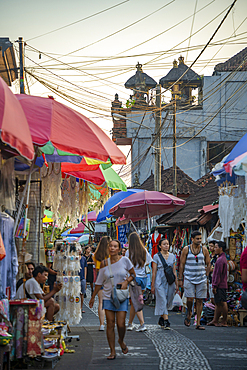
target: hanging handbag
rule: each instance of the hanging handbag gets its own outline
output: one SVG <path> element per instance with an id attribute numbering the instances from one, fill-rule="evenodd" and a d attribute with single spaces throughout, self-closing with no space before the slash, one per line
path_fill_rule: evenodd
<path id="1" fill-rule="evenodd" d="M 134 279 L 130 284 L 130 293 L 131 301 L 133 305 L 135 312 L 138 312 L 142 310 L 144 305 L 144 303 L 142 291 L 141 286 L 139 286 L 134 277 Z"/>
<path id="2" fill-rule="evenodd" d="M 146 264 L 145 267 L 145 271 L 146 275 L 151 274 L 151 270 L 148 264 Z"/>
<path id="3" fill-rule="evenodd" d="M 167 264 L 164 258 L 161 253 L 162 252 L 158 252 L 158 255 L 161 261 L 164 268 L 164 271 L 168 284 L 171 285 L 175 282 L 175 275 L 174 275 L 172 267 Z"/>
<path id="4" fill-rule="evenodd" d="M 108 258 L 108 267 L 110 272 L 110 276 L 112 287 L 111 301 L 117 310 L 119 308 L 121 303 L 123 302 L 128 298 L 129 294 L 129 289 L 117 289 L 114 283 L 114 277 L 112 273 L 111 264 L 110 258 Z"/>

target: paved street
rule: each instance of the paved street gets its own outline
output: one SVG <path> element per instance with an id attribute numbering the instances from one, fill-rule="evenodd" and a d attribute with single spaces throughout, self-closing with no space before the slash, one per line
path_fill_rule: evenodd
<path id="1" fill-rule="evenodd" d="M 98 332 L 99 323 L 97 315 L 97 302 L 92 310 L 88 308 L 89 298 L 86 298 L 84 307 L 86 312 L 78 326 L 72 328 L 72 334 L 80 334 L 80 342 L 73 339 L 69 345 L 76 350 L 76 354 L 65 354 L 56 367 L 56 370 L 81 369 L 95 370 L 102 369 L 136 369 L 134 370 L 148 369 L 199 370 L 197 369 L 213 370 L 224 369 L 238 370 L 247 369 L 247 349 L 246 342 L 247 328 L 239 328 L 233 327 L 225 328 L 207 327 L 205 331 L 199 331 L 195 330 L 195 325 L 188 328 L 183 325 L 183 318 L 181 314 L 171 313 L 170 320 L 172 329 L 169 331 L 162 330 L 157 324 L 157 317 L 154 316 L 154 307 L 145 307 L 144 312 L 146 324 L 148 329 L 146 333 L 127 332 L 126 337 L 126 342 L 130 351 L 127 355 L 123 355 L 118 345 L 117 348 L 117 358 L 113 361 L 107 361 L 106 358 L 109 353 L 105 332 Z"/>

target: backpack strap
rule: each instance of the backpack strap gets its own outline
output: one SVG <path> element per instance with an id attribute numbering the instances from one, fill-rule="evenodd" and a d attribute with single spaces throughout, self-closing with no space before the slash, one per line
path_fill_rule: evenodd
<path id="1" fill-rule="evenodd" d="M 162 252 L 158 252 L 159 257 L 162 263 L 164 268 L 167 268 L 168 264 L 167 266 L 167 263 L 161 253 Z"/>

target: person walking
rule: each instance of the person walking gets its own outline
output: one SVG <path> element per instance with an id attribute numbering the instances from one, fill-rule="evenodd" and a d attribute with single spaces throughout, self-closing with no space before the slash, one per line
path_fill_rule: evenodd
<path id="1" fill-rule="evenodd" d="M 84 313 L 86 312 L 83 310 L 83 306 L 84 298 L 86 291 L 86 287 L 87 269 L 87 263 L 86 259 L 82 254 L 80 257 L 80 266 L 81 268 L 79 273 L 80 277 L 81 287 L 81 295 L 80 293 L 81 301 L 81 312 Z"/>
<path id="2" fill-rule="evenodd" d="M 212 279 L 212 286 L 214 295 L 215 307 L 214 317 L 212 321 L 206 325 L 210 326 L 214 326 L 227 327 L 227 316 L 228 312 L 227 299 L 227 295 L 226 293 L 228 285 L 227 284 L 227 260 L 225 254 L 226 246 L 225 242 L 220 241 L 215 243 L 215 252 L 218 257 L 215 264 Z M 222 323 L 218 324 L 218 322 L 222 312 L 223 318 Z"/>
<path id="3" fill-rule="evenodd" d="M 161 260 L 159 253 L 155 254 L 153 257 L 153 268 L 151 290 L 152 294 L 155 294 L 156 301 L 155 304 L 155 314 L 160 316 L 158 324 L 165 329 L 170 329 L 170 323 L 168 319 L 168 311 L 171 307 L 175 293 L 175 291 L 178 292 L 178 283 L 176 269 L 175 264 L 176 258 L 174 254 L 169 252 L 169 244 L 168 240 L 163 238 L 159 242 L 157 247 L 159 251 L 165 260 L 168 266 L 172 267 L 175 277 L 175 281 L 173 284 L 169 285 L 164 271 L 164 267 Z"/>
<path id="4" fill-rule="evenodd" d="M 207 299 L 207 277 L 210 271 L 210 258 L 208 250 L 206 247 L 201 246 L 202 237 L 200 231 L 195 231 L 191 234 L 192 244 L 184 247 L 182 251 L 180 259 L 179 278 L 179 287 L 184 287 L 184 294 L 187 299 L 187 316 L 184 321 L 184 323 L 188 328 L 191 323 L 193 300 L 196 299 L 196 306 L 197 322 L 196 329 L 204 331 L 205 327 L 200 325 L 200 322 L 203 305 L 203 299 Z"/>
<path id="5" fill-rule="evenodd" d="M 217 256 L 215 252 L 215 241 L 213 240 L 209 242 L 210 260 L 211 268 L 210 266 L 209 280 L 208 278 L 209 284 L 209 296 L 212 304 L 214 304 L 214 297 L 212 285 L 212 276 L 214 268 L 215 263 L 217 259 Z"/>
<path id="6" fill-rule="evenodd" d="M 118 337 L 119 335 L 118 342 L 124 355 L 128 353 L 128 348 L 124 340 L 126 329 L 125 324 L 126 314 L 128 311 L 128 298 L 120 304 L 120 306 L 117 310 L 111 301 L 112 286 L 110 270 L 108 264 L 108 260 L 102 260 L 100 268 L 101 266 L 95 285 L 94 291 L 89 303 L 89 307 L 92 308 L 94 303 L 95 297 L 103 286 L 103 308 L 106 314 L 107 330 L 107 338 L 110 349 L 110 355 L 106 358 L 113 361 L 116 357 L 115 344 L 115 322 L 117 323 Z M 114 279 L 114 283 L 117 288 L 123 289 L 127 289 L 128 285 L 133 279 L 135 276 L 135 272 L 131 261 L 125 256 L 119 255 L 121 250 L 121 243 L 117 240 L 111 240 L 109 247 L 109 251 L 112 274 Z"/>
<path id="7" fill-rule="evenodd" d="M 98 245 L 94 254 L 93 260 L 94 260 L 96 271 L 97 276 L 100 270 L 101 262 L 109 257 L 109 243 L 112 239 L 108 236 L 103 236 L 100 241 Z M 105 312 L 103 308 L 102 309 L 103 301 L 103 287 L 98 293 L 99 304 L 98 307 L 98 313 L 100 324 L 99 331 L 104 331 L 104 326 Z"/>
<path id="8" fill-rule="evenodd" d="M 139 286 L 141 286 L 143 293 L 146 289 L 147 281 L 146 266 L 152 262 L 152 258 L 145 248 L 139 236 L 136 232 L 130 234 L 128 243 L 130 248 L 126 252 L 126 257 L 128 257 L 133 264 L 136 276 L 136 281 Z M 128 331 L 132 331 L 134 328 L 133 321 L 136 314 L 140 322 L 140 326 L 135 330 L 138 332 L 142 332 L 147 330 L 146 326 L 144 321 L 143 310 L 136 313 L 134 309 L 132 302 L 131 304 L 128 327 L 127 328 Z"/>
<path id="9" fill-rule="evenodd" d="M 87 266 L 87 271 L 86 282 L 90 284 L 91 290 L 91 296 L 93 292 L 93 266 L 94 264 L 91 252 L 91 245 L 88 245 L 85 247 L 84 256 L 86 258 Z"/>

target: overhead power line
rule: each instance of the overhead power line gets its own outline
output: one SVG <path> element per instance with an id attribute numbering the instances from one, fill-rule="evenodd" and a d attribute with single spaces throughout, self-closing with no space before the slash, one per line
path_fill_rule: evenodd
<path id="1" fill-rule="evenodd" d="M 127 2 L 129 2 L 129 0 L 124 0 L 126 1 L 122 1 L 122 2 L 110 7 L 98 12 L 71 23 L 53 30 L 47 32 L 29 39 L 25 41 L 30 41 L 44 36 L 58 31 L 64 29 L 73 25 L 81 22 L 103 13 L 107 11 L 117 7 Z"/>

